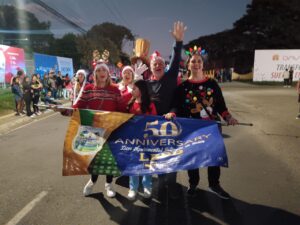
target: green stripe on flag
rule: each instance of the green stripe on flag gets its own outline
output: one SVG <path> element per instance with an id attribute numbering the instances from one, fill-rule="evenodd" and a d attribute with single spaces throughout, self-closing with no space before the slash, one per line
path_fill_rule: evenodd
<path id="1" fill-rule="evenodd" d="M 117 163 L 107 143 L 105 143 L 102 148 L 97 154 L 93 160 L 92 161 L 88 169 L 91 174 L 97 174 L 119 176 L 121 175 L 121 173 L 117 166 Z"/>
<path id="2" fill-rule="evenodd" d="M 94 115 L 93 111 L 87 110 L 80 110 L 79 113 L 80 111 L 80 115 L 81 125 L 92 126 L 94 118 Z"/>

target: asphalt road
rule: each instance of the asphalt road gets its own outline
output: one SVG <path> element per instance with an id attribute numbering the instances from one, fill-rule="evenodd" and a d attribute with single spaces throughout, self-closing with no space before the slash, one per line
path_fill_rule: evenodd
<path id="1" fill-rule="evenodd" d="M 207 180 L 206 169 L 201 169 L 201 179 L 197 196 L 193 198 L 187 197 L 185 193 L 188 185 L 186 172 L 180 172 L 177 179 L 181 189 L 181 198 L 175 201 L 168 198 L 167 190 L 157 191 L 157 177 L 154 175 L 154 188 L 153 199 L 146 201 L 140 195 L 137 201 L 133 202 L 127 200 L 128 180 L 124 177 L 117 179 L 115 187 L 118 193 L 115 199 L 110 199 L 103 195 L 104 185 L 104 176 L 100 177 L 93 194 L 89 197 L 83 197 L 82 190 L 89 176 L 82 176 L 62 177 L 62 153 L 64 138 L 69 119 L 58 114 L 50 113 L 37 119 L 18 122 L 9 119 L 0 126 L 0 163 L 0 224 L 11 225 L 15 224 L 30 225 L 61 225 L 128 224 L 132 225 L 141 224 L 153 225 L 198 224 L 247 224 L 251 225 L 262 224 L 300 224 L 300 120 L 295 119 L 298 110 L 296 90 L 271 86 L 257 86 L 240 83 L 230 83 L 222 85 L 223 91 L 228 107 L 234 116 L 242 122 L 251 122 L 255 125 L 251 127 L 246 126 L 224 127 L 223 134 L 229 160 L 229 168 L 222 168 L 221 185 L 233 197 L 229 200 L 222 200 L 207 191 Z"/>

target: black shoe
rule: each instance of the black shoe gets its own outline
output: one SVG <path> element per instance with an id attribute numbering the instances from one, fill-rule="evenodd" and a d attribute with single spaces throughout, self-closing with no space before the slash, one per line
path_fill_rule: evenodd
<path id="1" fill-rule="evenodd" d="M 193 186 L 189 187 L 187 191 L 187 195 L 190 197 L 192 197 L 196 196 L 196 187 L 191 187 Z"/>
<path id="2" fill-rule="evenodd" d="M 219 197 L 223 199 L 230 199 L 230 195 L 225 191 L 224 192 L 223 188 L 219 185 L 215 186 L 211 186 L 209 187 L 209 191 L 210 191 L 215 194 Z"/>

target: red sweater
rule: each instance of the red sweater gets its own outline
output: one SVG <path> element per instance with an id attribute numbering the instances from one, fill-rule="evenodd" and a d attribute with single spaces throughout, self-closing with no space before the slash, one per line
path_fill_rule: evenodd
<path id="1" fill-rule="evenodd" d="M 84 92 L 83 90 L 82 95 L 76 105 L 73 105 L 73 108 L 88 109 L 98 110 L 111 111 L 124 111 L 124 109 L 121 109 L 119 102 L 121 101 L 121 95 L 119 90 L 116 86 L 112 85 L 102 88 L 96 87 L 92 84 L 89 84 L 84 87 Z"/>
<path id="2" fill-rule="evenodd" d="M 139 114 L 143 114 L 141 110 L 141 106 L 140 103 L 134 102 L 130 109 L 129 108 L 129 113 L 136 114 L 136 115 Z M 151 102 L 149 108 L 149 110 L 144 114 L 149 115 L 157 115 L 156 107 L 155 107 L 154 103 Z"/>
<path id="3" fill-rule="evenodd" d="M 123 104 L 127 105 L 127 104 L 130 100 L 132 97 L 131 91 L 129 91 L 128 86 L 125 86 L 123 91 L 122 89 L 121 91 L 121 95 L 123 103 Z"/>

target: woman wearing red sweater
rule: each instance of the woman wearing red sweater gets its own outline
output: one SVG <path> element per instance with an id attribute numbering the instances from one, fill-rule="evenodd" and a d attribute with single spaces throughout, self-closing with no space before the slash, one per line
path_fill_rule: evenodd
<path id="1" fill-rule="evenodd" d="M 105 63 L 101 63 L 96 65 L 93 75 L 94 79 L 94 84 L 86 84 L 80 96 L 78 96 L 78 99 L 73 106 L 73 108 L 86 109 L 98 110 L 109 111 L 120 111 L 120 107 L 121 95 L 119 89 L 114 85 L 112 85 L 108 67 Z M 84 197 L 91 194 L 94 186 L 99 176 L 92 174 L 90 179 L 85 186 L 83 190 Z M 114 197 L 116 193 L 113 188 L 112 185 L 113 176 L 107 175 L 106 178 L 105 188 L 108 197 Z M 63 114 L 67 114 L 67 112 L 62 112 Z"/>
<path id="2" fill-rule="evenodd" d="M 94 70 L 94 83 L 85 86 L 83 93 L 78 102 L 73 107 L 97 110 L 112 111 L 120 111 L 120 106 L 119 102 L 121 101 L 121 97 L 119 89 L 111 83 L 111 79 L 109 74 L 109 70 L 108 66 L 104 63 L 99 63 L 101 64 L 97 64 Z M 86 196 L 92 193 L 92 189 L 98 178 L 98 175 L 94 175 L 92 174 L 90 179 L 85 186 L 82 193 Z M 108 197 L 114 197 L 116 193 L 113 188 L 112 185 L 113 176 L 107 175 L 106 178 L 105 188 Z"/>

